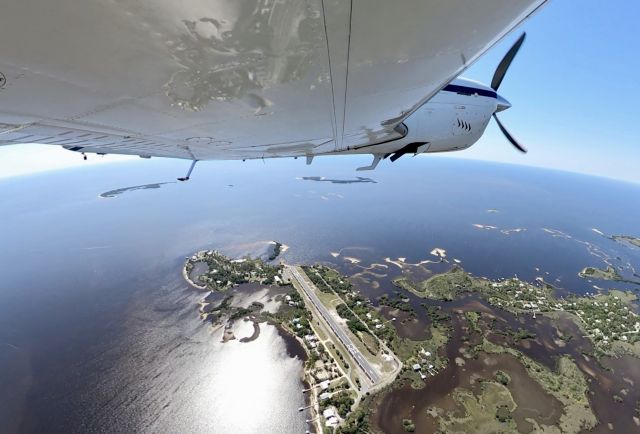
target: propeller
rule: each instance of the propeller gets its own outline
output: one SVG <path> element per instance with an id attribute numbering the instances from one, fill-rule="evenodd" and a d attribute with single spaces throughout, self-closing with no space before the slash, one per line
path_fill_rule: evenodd
<path id="1" fill-rule="evenodd" d="M 494 112 L 493 117 L 497 123 L 500 129 L 510 143 L 520 151 L 523 153 L 527 153 L 527 149 L 523 146 L 517 142 L 517 141 L 508 131 L 504 126 L 495 113 Z"/>
<path id="2" fill-rule="evenodd" d="M 497 92 L 513 60 L 524 42 L 526 37 L 526 33 L 523 33 L 505 55 L 497 67 L 491 82 L 492 89 Z M 524 153 L 527 152 L 526 148 L 519 143 L 507 130 L 499 119 L 496 113 L 510 107 L 510 104 L 502 97 L 498 96 L 498 101 L 503 103 L 502 107 L 499 107 L 493 115 L 493 117 L 497 123 L 501 131 L 507 139 L 515 148 Z"/>

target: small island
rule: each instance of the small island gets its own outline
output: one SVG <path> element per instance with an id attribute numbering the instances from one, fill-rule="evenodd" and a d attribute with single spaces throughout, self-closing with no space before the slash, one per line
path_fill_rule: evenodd
<path id="1" fill-rule="evenodd" d="M 640 238 L 635 237 L 627 235 L 614 235 L 610 237 L 610 238 L 615 241 L 623 243 L 627 243 L 631 245 L 636 247 L 640 247 Z"/>
<path id="2" fill-rule="evenodd" d="M 277 284 L 282 281 L 278 275 L 278 268 L 268 264 L 261 260 L 248 257 L 237 259 L 230 259 L 219 252 L 214 250 L 204 250 L 196 253 L 186 260 L 183 271 L 186 280 L 197 288 L 215 291 L 225 291 L 237 285 L 253 282 L 266 285 Z M 275 251 L 272 255 L 274 260 L 279 253 L 282 245 L 278 243 Z"/>
<path id="3" fill-rule="evenodd" d="M 608 266 L 604 269 L 592 267 L 586 267 L 578 273 L 579 276 L 586 279 L 596 279 L 603 280 L 626 283 L 631 284 L 640 285 L 640 281 L 627 279 L 623 278 L 614 267 Z"/>
<path id="4" fill-rule="evenodd" d="M 606 280 L 616 281 L 620 281 L 623 279 L 618 272 L 611 266 L 607 266 L 606 269 L 601 269 L 593 267 L 586 267 L 581 271 L 579 272 L 579 276 L 583 278 L 592 278 Z"/>

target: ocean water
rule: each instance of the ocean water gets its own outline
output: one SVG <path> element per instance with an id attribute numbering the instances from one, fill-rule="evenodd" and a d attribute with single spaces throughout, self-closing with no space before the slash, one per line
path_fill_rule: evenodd
<path id="1" fill-rule="evenodd" d="M 304 432 L 306 415 L 296 410 L 304 401 L 300 379 L 302 362 L 287 351 L 287 344 L 273 327 L 264 326 L 257 341 L 220 343 L 220 333 L 198 319 L 196 301 L 203 295 L 182 282 L 180 272 L 184 256 L 207 247 L 233 252 L 255 241 L 276 240 L 290 246 L 282 258 L 291 263 L 326 261 L 350 271 L 345 255 L 369 264 L 403 256 L 408 263 L 429 259 L 432 248 L 443 248 L 473 274 L 495 278 L 515 275 L 530 281 L 539 276 L 565 290 L 582 293 L 611 285 L 606 282 L 589 282 L 576 275 L 584 267 L 614 264 L 625 278 L 632 279 L 640 266 L 640 249 L 614 242 L 605 236 L 620 234 L 640 236 L 640 186 L 568 173 L 442 158 L 407 158 L 365 174 L 353 170 L 364 162 L 355 158 L 317 158 L 310 167 L 300 160 L 200 163 L 191 181 L 183 184 L 171 181 L 185 172 L 189 162 L 156 160 L 104 165 L 0 181 L 0 432 L 58 432 L 73 433 L 130 432 Z M 635 290 L 637 285 L 615 285 Z"/>

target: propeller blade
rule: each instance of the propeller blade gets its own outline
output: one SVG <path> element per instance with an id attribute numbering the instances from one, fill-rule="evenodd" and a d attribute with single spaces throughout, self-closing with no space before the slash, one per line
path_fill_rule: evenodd
<path id="1" fill-rule="evenodd" d="M 503 125 L 495 113 L 493 116 L 497 123 L 500 129 L 505 136 L 513 146 L 523 153 L 527 153 L 527 149 L 518 143 L 515 139 L 507 130 Z"/>
<path id="2" fill-rule="evenodd" d="M 496 70 L 492 79 L 491 86 L 493 89 L 497 91 L 501 84 L 508 69 L 523 43 L 526 37 L 526 33 L 523 33 L 506 54 L 501 61 Z"/>

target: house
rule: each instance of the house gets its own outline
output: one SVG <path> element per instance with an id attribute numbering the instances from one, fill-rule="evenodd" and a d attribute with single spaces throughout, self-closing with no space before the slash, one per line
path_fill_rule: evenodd
<path id="1" fill-rule="evenodd" d="M 367 313 L 366 316 L 368 319 L 371 319 L 372 317 L 371 313 Z"/>
<path id="2" fill-rule="evenodd" d="M 327 419 L 334 417 L 336 417 L 336 412 L 335 408 L 331 407 L 329 407 L 323 411 L 323 417 L 325 417 Z"/>
<path id="3" fill-rule="evenodd" d="M 380 329 L 384 327 L 383 326 L 382 324 L 376 324 L 375 327 L 376 329 Z"/>
<path id="4" fill-rule="evenodd" d="M 412 369 L 415 371 L 419 371 L 421 369 L 421 365 L 417 363 L 413 365 L 412 364 Z"/>
<path id="5" fill-rule="evenodd" d="M 320 386 L 321 390 L 327 390 L 329 387 L 330 381 L 328 380 L 320 383 Z"/>
<path id="6" fill-rule="evenodd" d="M 338 418 L 334 416 L 327 419 L 325 425 L 328 427 L 337 427 L 339 423 L 339 422 Z"/>
<path id="7" fill-rule="evenodd" d="M 331 395 L 330 393 L 326 392 L 325 392 L 321 394 L 320 393 L 319 398 L 320 400 L 324 400 L 328 399 Z"/>

